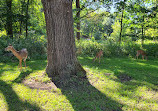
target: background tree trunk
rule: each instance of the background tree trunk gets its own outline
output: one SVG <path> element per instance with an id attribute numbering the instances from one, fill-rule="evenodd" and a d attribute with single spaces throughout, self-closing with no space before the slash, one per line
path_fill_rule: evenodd
<path id="1" fill-rule="evenodd" d="M 143 14 L 142 21 L 143 21 L 142 25 L 141 36 L 142 34 L 141 39 L 141 44 L 143 47 L 144 41 L 145 37 L 144 39 L 145 34 L 143 33 L 145 33 L 144 22 L 144 16 Z"/>
<path id="2" fill-rule="evenodd" d="M 77 19 L 77 23 L 76 21 L 77 25 L 77 31 L 76 36 L 77 40 L 80 40 L 80 0 L 76 0 L 76 5 L 77 13 L 76 15 Z"/>
<path id="3" fill-rule="evenodd" d="M 119 39 L 119 43 L 121 43 L 122 39 L 122 36 L 123 24 L 124 13 L 125 7 L 125 0 L 123 2 L 122 12 L 121 19 L 121 25 L 120 23 L 121 26 Z"/>
<path id="4" fill-rule="evenodd" d="M 7 8 L 7 17 L 6 28 L 7 34 L 12 40 L 13 38 L 13 34 L 12 21 L 12 0 L 6 0 Z"/>
<path id="5" fill-rule="evenodd" d="M 47 45 L 47 56 L 48 64 L 47 62 L 46 72 L 50 78 L 51 76 L 53 80 L 53 81 L 62 82 L 63 82 L 69 78 L 70 78 L 70 75 L 72 75 L 76 74 L 81 71 L 85 73 L 84 69 L 82 67 L 77 60 L 75 50 L 75 42 L 73 28 L 72 8 L 72 1 L 70 0 L 42 0 L 43 5 L 44 9 L 46 23 L 47 37 L 48 42 Z M 58 79 L 56 80 L 55 78 L 57 77 Z"/>
<path id="6" fill-rule="evenodd" d="M 22 32 L 23 20 L 22 21 L 23 17 L 22 17 L 24 10 L 25 0 L 21 1 L 21 3 L 22 5 L 20 11 L 21 9 L 21 13 L 20 24 L 20 28 L 19 35 L 20 33 L 19 37 L 19 39 L 22 34 Z"/>
<path id="7" fill-rule="evenodd" d="M 121 43 L 122 38 L 122 34 L 123 24 L 123 18 L 124 10 L 122 11 L 121 20 L 121 26 L 119 39 L 119 43 Z"/>
<path id="8" fill-rule="evenodd" d="M 29 0 L 27 1 L 26 12 L 26 20 L 25 27 L 26 35 L 26 39 L 28 36 L 28 22 L 29 16 L 28 12 L 29 10 Z"/>

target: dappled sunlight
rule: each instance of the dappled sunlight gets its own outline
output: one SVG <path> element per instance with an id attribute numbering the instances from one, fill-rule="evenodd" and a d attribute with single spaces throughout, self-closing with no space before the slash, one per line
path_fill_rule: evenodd
<path id="1" fill-rule="evenodd" d="M 67 100 L 66 96 L 62 95 L 62 93 L 60 89 L 53 90 L 49 91 L 45 90 L 31 89 L 29 87 L 19 84 L 14 84 L 13 87 L 14 90 L 18 95 L 21 100 L 29 102 L 30 104 L 34 104 L 39 105 L 37 106 L 42 108 L 40 109 L 51 110 L 52 110 L 52 107 L 54 111 L 57 107 L 57 109 L 64 110 L 69 109 L 73 110 L 72 106 L 68 100 Z M 66 109 L 62 109 L 63 107 Z M 61 109 L 60 108 L 61 106 Z"/>
<path id="2" fill-rule="evenodd" d="M 29 102 L 25 101 L 24 101 L 21 99 L 19 97 L 15 91 L 14 92 L 13 86 L 14 85 L 12 85 L 0 80 L 0 86 L 1 84 L 0 90 L 1 92 L 0 93 L 3 94 L 4 98 L 5 98 L 4 101 L 5 102 L 4 105 L 4 110 L 13 111 L 17 109 L 18 107 L 18 110 L 30 110 L 34 109 L 34 110 L 36 109 L 37 110 L 41 109 L 35 104 L 30 104 Z M 1 106 L 3 106 L 3 102 L 2 105 L 0 103 L 0 107 Z"/>
<path id="3" fill-rule="evenodd" d="M 122 109 L 125 110 L 129 109 L 134 110 L 132 109 L 139 110 L 154 110 L 158 109 L 157 102 L 158 98 L 158 94 L 157 93 L 158 87 L 155 85 L 157 81 L 156 76 L 157 78 L 157 71 L 158 66 L 156 66 L 156 60 L 154 63 L 151 61 L 137 61 L 130 59 L 120 59 L 114 58 L 114 60 L 110 58 L 104 59 L 104 63 L 97 65 L 97 63 L 92 63 L 88 66 L 87 62 L 81 60 L 81 62 L 84 67 L 88 72 L 88 78 L 91 84 L 92 85 L 97 89 L 108 97 L 114 100 L 123 105 Z M 124 82 L 120 75 L 127 75 L 125 76 L 121 76 L 125 78 Z M 146 87 L 145 89 L 142 87 Z M 91 60 L 86 60 L 89 61 Z"/>
<path id="4" fill-rule="evenodd" d="M 16 79 L 20 74 L 20 72 L 15 71 L 14 70 L 11 74 L 9 70 L 7 74 L 7 70 L 6 72 L 1 74 L 0 79 L 0 80 L 7 81 L 12 81 Z"/>
<path id="5" fill-rule="evenodd" d="M 6 99 L 1 90 L 0 91 L 0 109 L 4 111 L 8 111 L 8 105 Z"/>
<path id="6" fill-rule="evenodd" d="M 150 102 L 154 102 L 153 103 L 155 102 L 156 103 L 158 99 L 158 93 L 157 95 L 156 91 L 153 90 L 148 88 L 145 86 L 140 86 L 136 89 L 135 94 L 136 92 L 135 96 L 139 96 L 141 99 L 142 100 L 146 100 Z"/>
<path id="7" fill-rule="evenodd" d="M 8 109 L 12 109 L 16 107 L 27 110 L 33 109 L 56 110 L 68 110 L 70 111 L 86 109 L 93 109 L 98 110 L 100 109 L 105 110 L 105 108 L 112 110 L 116 109 L 123 110 L 151 110 L 149 109 L 155 110 L 158 108 L 157 103 L 158 96 L 157 92 L 158 88 L 156 85 L 157 80 L 156 79 L 157 68 L 155 63 L 151 64 L 149 63 L 153 61 L 142 62 L 134 61 L 130 59 L 126 58 L 106 58 L 101 58 L 104 60 L 99 64 L 97 61 L 95 62 L 92 61 L 92 57 L 86 57 L 86 60 L 83 56 L 79 59 L 87 72 L 87 78 L 80 78 L 73 79 L 72 84 L 69 85 L 62 88 L 53 88 L 49 90 L 41 89 L 40 90 L 40 86 L 37 90 L 36 87 L 31 87 L 24 83 L 25 80 L 32 82 L 33 81 L 37 83 L 49 83 L 51 80 L 43 73 L 47 62 L 39 60 L 37 61 L 28 61 L 28 65 L 26 69 L 24 69 L 20 72 L 17 66 L 15 67 L 9 64 L 6 66 L 1 63 L 0 65 L 3 66 L 0 73 L 0 80 L 1 84 L 0 93 L 0 107 L 7 111 Z M 13 103 L 8 99 L 13 98 Z M 155 67 L 149 67 L 153 65 Z M 17 101 L 17 104 L 14 102 Z"/>
<path id="8" fill-rule="evenodd" d="M 12 81 L 18 77 L 20 73 L 20 69 L 19 71 L 18 68 L 8 64 L 5 64 L 1 63 L 1 67 L 2 66 L 0 70 L 0 80 L 7 81 Z M 17 70 L 16 71 L 16 69 L 17 69 Z"/>
<path id="9" fill-rule="evenodd" d="M 102 58 L 102 60 L 100 64 L 96 62 L 92 62 L 91 59 L 93 58 L 88 59 L 86 56 L 86 59 L 84 61 L 80 60 L 82 65 L 89 68 L 95 72 L 96 73 L 114 73 L 116 75 L 120 75 L 118 74 L 123 73 L 129 75 L 133 78 L 141 81 L 145 81 L 149 82 L 149 81 L 154 84 L 158 84 L 158 81 L 155 80 L 158 79 L 157 73 L 158 69 L 158 67 L 156 63 L 156 59 L 155 61 L 145 61 L 141 62 L 143 60 L 139 61 L 140 62 L 128 58 Z"/>
<path id="10" fill-rule="evenodd" d="M 41 109 L 50 110 L 60 110 L 66 110 L 66 109 L 70 110 L 71 109 L 73 111 L 73 108 L 71 104 L 67 98 L 62 94 L 60 89 L 53 89 L 48 91 L 48 90 L 33 89 L 23 84 L 23 80 L 30 80 L 34 79 L 35 81 L 42 82 L 46 83 L 50 81 L 50 78 L 43 76 L 43 73 L 46 65 L 46 61 L 40 61 L 40 60 L 36 62 L 34 61 L 29 61 L 28 64 L 27 68 L 22 70 L 23 71 L 18 70 L 18 67 L 13 67 L 12 64 L 4 65 L 6 64 L 1 63 L 1 66 L 3 66 L 0 73 L 0 86 L 1 84 L 0 91 L 0 109 L 3 109 L 3 111 L 14 110 L 12 109 L 24 110 L 28 110 L 26 111 L 33 110 L 37 110 Z"/>
<path id="11" fill-rule="evenodd" d="M 123 104 L 122 110 L 123 109 L 125 110 L 126 108 L 130 109 L 145 110 L 156 110 L 158 107 L 156 106 L 157 102 L 156 104 L 158 98 L 158 94 L 154 91 L 149 91 L 149 89 L 148 88 L 142 89 L 143 88 L 145 84 L 141 86 L 135 85 L 131 85 L 128 83 L 127 85 L 118 81 L 116 81 L 112 79 L 108 79 L 107 77 L 101 78 L 102 76 L 99 78 L 98 76 L 97 78 L 97 82 L 95 77 L 93 78 L 90 77 L 89 80 L 92 85 L 104 94 L 113 100 L 117 101 L 118 103 Z M 148 101 L 144 101 L 144 99 L 146 100 Z M 118 77 L 114 78 L 117 79 L 117 78 Z"/>
<path id="12" fill-rule="evenodd" d="M 139 63 L 141 62 L 137 63 L 138 65 L 145 66 L 148 64 L 144 63 Z"/>

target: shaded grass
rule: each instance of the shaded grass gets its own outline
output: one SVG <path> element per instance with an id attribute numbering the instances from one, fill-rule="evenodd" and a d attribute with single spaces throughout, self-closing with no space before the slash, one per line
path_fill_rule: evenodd
<path id="1" fill-rule="evenodd" d="M 87 73 L 86 77 L 80 77 L 80 74 L 76 77 L 71 78 L 70 84 L 50 91 L 46 90 L 32 89 L 22 83 L 23 80 L 31 80 L 33 79 L 39 82 L 45 83 L 50 82 L 50 78 L 43 74 L 46 66 L 46 61 L 42 60 L 30 61 L 27 62 L 27 68 L 20 72 L 18 68 L 17 63 L 0 63 L 0 111 L 6 111 L 8 110 L 13 111 L 24 110 L 28 111 L 33 110 L 45 110 L 52 111 L 50 110 L 59 111 L 107 111 L 136 110 L 140 111 L 157 110 L 158 108 L 158 60 L 136 60 L 128 58 L 102 58 L 100 65 L 97 61 L 92 63 L 92 57 L 78 57 L 79 60 L 84 67 L 86 69 Z"/>

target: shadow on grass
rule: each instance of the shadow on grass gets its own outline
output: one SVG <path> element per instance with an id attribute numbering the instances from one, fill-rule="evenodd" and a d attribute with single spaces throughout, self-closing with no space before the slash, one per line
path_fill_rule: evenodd
<path id="1" fill-rule="evenodd" d="M 5 98 L 4 100 L 7 102 L 8 107 L 8 111 L 21 111 L 25 110 L 30 111 L 39 111 L 41 110 L 40 107 L 39 107 L 35 104 L 30 104 L 29 102 L 25 101 L 21 101 L 19 97 L 13 89 L 11 84 L 9 84 L 6 82 L 2 80 L 0 80 L 0 93 L 1 91 Z M 13 82 L 12 80 L 12 83 L 21 83 L 29 74 L 33 72 L 32 69 L 30 70 L 22 71 L 19 76 L 20 77 L 16 78 Z M 3 70 L 4 66 L 7 64 L 7 65 L 12 66 L 16 66 L 15 63 L 8 63 L 8 65 L 6 62 L 6 64 L 2 65 L 4 64 L 0 65 L 2 69 L 0 71 L 0 75 L 7 70 L 9 69 L 4 70 L 6 69 Z M 30 64 L 32 68 L 32 66 L 33 65 L 34 65 L 36 64 Z M 38 68 L 41 67 L 40 68 L 44 66 L 42 65 L 43 66 L 39 66 Z M 37 66 L 33 66 L 33 67 L 37 67 L 36 68 L 38 67 Z M 10 68 L 9 70 L 11 70 Z"/>
<path id="2" fill-rule="evenodd" d="M 19 83 L 23 83 L 22 82 L 29 74 L 33 72 L 32 70 L 25 70 L 27 71 L 22 71 L 18 77 L 19 78 L 16 78 L 13 82 Z"/>
<path id="3" fill-rule="evenodd" d="M 30 104 L 29 102 L 25 101 L 21 101 L 17 94 L 15 92 L 12 88 L 12 86 L 1 80 L 0 81 L 0 90 L 4 96 L 8 106 L 8 111 L 17 111 L 17 110 L 21 111 L 25 110 L 34 111 L 38 111 L 41 109 L 35 104 Z"/>
<path id="4" fill-rule="evenodd" d="M 92 85 L 90 83 L 87 77 L 83 75 L 84 76 L 79 76 L 81 75 L 72 77 L 71 78 L 67 84 L 62 85 L 56 84 L 58 88 L 60 88 L 62 92 L 62 94 L 64 94 L 70 102 L 74 110 L 75 111 L 122 111 L 122 106 L 124 106 L 116 101 L 115 101 L 108 97 L 97 89 Z"/>
<path id="5" fill-rule="evenodd" d="M 10 69 L 4 69 L 5 66 L 6 66 L 6 64 L 0 64 L 0 77 L 2 73 L 6 71 L 14 71 L 15 70 L 10 68 Z M 12 66 L 12 65 L 9 65 L 9 66 Z M 7 64 L 8 65 L 8 64 Z M 13 66 L 14 66 L 14 65 Z"/>

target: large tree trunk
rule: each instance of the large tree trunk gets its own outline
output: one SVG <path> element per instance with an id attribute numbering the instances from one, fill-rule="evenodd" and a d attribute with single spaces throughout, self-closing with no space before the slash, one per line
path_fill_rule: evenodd
<path id="1" fill-rule="evenodd" d="M 68 79 L 69 79 L 71 75 L 77 74 L 77 72 L 81 72 L 81 71 L 85 73 L 84 69 L 81 66 L 77 60 L 75 50 L 75 42 L 73 28 L 72 8 L 72 1 L 70 0 L 42 0 L 43 5 L 44 9 L 46 23 L 47 37 L 48 42 L 47 45 L 47 56 L 48 64 L 47 62 L 46 72 L 50 78 L 51 77 L 54 80 L 56 77 L 60 79 L 54 81 L 60 82 L 58 81 L 63 82 Z"/>
<path id="2" fill-rule="evenodd" d="M 7 8 L 7 15 L 6 28 L 7 34 L 12 40 L 13 38 L 13 34 L 12 21 L 12 0 L 6 0 Z"/>

